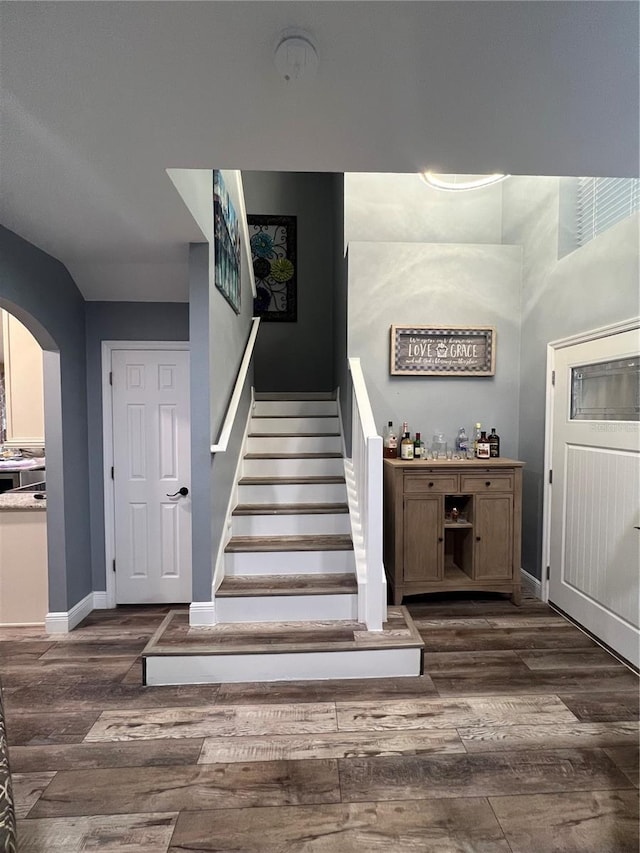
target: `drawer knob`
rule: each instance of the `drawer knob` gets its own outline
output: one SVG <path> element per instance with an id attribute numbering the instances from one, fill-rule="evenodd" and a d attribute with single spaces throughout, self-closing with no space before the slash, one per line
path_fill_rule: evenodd
<path id="1" fill-rule="evenodd" d="M 441 542 L 443 542 L 443 537 L 438 537 L 438 541 Z"/>
<path id="2" fill-rule="evenodd" d="M 429 482 L 428 485 L 429 487 L 433 487 L 434 486 L 434 482 Z"/>
<path id="3" fill-rule="evenodd" d="M 479 536 L 477 536 L 475 537 L 477 542 L 480 542 L 481 541 L 481 537 Z"/>
<path id="4" fill-rule="evenodd" d="M 485 481 L 485 485 L 486 487 L 490 487 L 491 483 L 491 481 Z"/>

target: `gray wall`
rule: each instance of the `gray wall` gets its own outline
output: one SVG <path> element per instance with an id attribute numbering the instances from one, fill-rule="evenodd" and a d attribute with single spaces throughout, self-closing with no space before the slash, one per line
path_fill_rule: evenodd
<path id="1" fill-rule="evenodd" d="M 564 225 L 559 222 L 559 178 L 517 177 L 504 183 L 503 238 L 505 242 L 522 244 L 523 250 L 523 286 L 521 323 L 520 414 L 519 451 L 521 459 L 527 463 L 524 472 L 523 519 L 523 567 L 533 575 L 540 578 L 542 547 L 542 518 L 544 475 L 544 437 L 546 390 L 546 346 L 551 341 L 636 316 L 639 312 L 639 214 L 622 221 L 583 247 L 558 260 L 558 236 Z"/>
<path id="2" fill-rule="evenodd" d="M 241 313 L 236 315 L 220 293 L 209 284 L 209 257 L 207 244 L 193 244 L 190 248 L 189 268 L 190 288 L 192 522 L 192 557 L 193 601 L 211 601 L 213 573 L 218 549 L 225 534 L 224 525 L 228 503 L 235 484 L 234 478 L 249 409 L 253 370 L 248 375 L 227 451 L 211 457 L 210 446 L 217 441 L 223 423 L 251 326 L 252 301 L 249 281 L 244 256 L 241 277 Z"/>
<path id="3" fill-rule="evenodd" d="M 255 361 L 255 384 L 258 391 L 328 391 L 333 389 L 333 233 L 332 220 L 335 215 L 333 174 L 322 174 L 242 171 L 247 213 L 253 214 L 293 215 L 297 217 L 297 270 L 298 306 L 297 323 L 263 323 L 258 336 Z"/>
<path id="4" fill-rule="evenodd" d="M 348 354 L 361 358 L 376 423 L 380 432 L 389 419 L 398 427 L 406 419 L 412 432 L 420 431 L 425 442 L 430 443 L 435 431 L 443 431 L 451 444 L 461 425 L 469 431 L 477 420 L 487 427 L 495 426 L 502 438 L 501 453 L 506 456 L 518 456 L 519 332 L 521 269 L 521 247 L 502 245 L 502 186 L 498 184 L 471 192 L 450 193 L 429 188 L 418 175 L 349 174 L 345 176 L 345 238 L 348 242 Z M 495 377 L 399 377 L 390 375 L 390 325 L 495 325 L 498 334 Z"/>
<path id="5" fill-rule="evenodd" d="M 517 246 L 382 242 L 378 243 L 351 243 L 349 249 L 349 356 L 360 356 L 378 430 L 390 419 L 397 426 L 403 421 L 408 421 L 411 432 L 419 431 L 428 444 L 436 431 L 443 431 L 451 446 L 460 425 L 470 430 L 474 422 L 479 421 L 486 427 L 495 426 L 502 439 L 500 454 L 514 458 L 518 454 L 519 328 L 521 249 Z M 494 377 L 431 377 L 390 375 L 390 327 L 391 323 L 403 325 L 459 325 L 494 326 L 497 332 L 496 371 Z"/>
<path id="6" fill-rule="evenodd" d="M 435 189 L 427 185 L 418 174 L 349 173 L 344 176 L 345 198 L 345 238 L 347 243 L 352 241 L 369 242 L 480 243 L 501 244 L 502 183 L 469 192 L 450 193 Z"/>
<path id="7" fill-rule="evenodd" d="M 30 330 L 44 349 L 45 393 L 45 414 L 48 504 L 47 513 L 50 611 L 66 611 L 92 591 L 90 550 L 89 497 L 84 300 L 63 264 L 0 225 L 0 304 L 20 319 Z"/>
<path id="8" fill-rule="evenodd" d="M 351 451 L 351 383 L 347 360 L 348 267 L 345 248 L 344 183 L 344 175 L 334 175 L 333 180 L 333 202 L 334 206 L 333 221 L 334 232 L 333 245 L 333 318 L 334 340 L 334 377 L 333 386 L 339 389 L 339 400 L 347 453 Z"/>
<path id="9" fill-rule="evenodd" d="M 102 590 L 106 589 L 105 566 L 105 555 L 103 451 L 102 379 L 102 364 L 101 345 L 103 341 L 187 341 L 189 336 L 189 307 L 187 303 L 156 303 L 112 302 L 85 302 L 89 468 L 92 570 L 93 590 Z"/>

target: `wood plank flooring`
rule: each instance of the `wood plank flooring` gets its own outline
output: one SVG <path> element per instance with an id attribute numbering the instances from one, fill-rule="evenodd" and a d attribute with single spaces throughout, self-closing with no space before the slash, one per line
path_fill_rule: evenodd
<path id="1" fill-rule="evenodd" d="M 126 607 L 93 613 L 71 636 L 51 637 L 36 629 L 0 629 L 0 663 L 17 810 L 21 853 L 168 853 L 238 851 L 249 853 L 576 853 L 638 853 L 638 678 L 542 602 L 527 598 L 519 609 L 497 594 L 420 597 L 408 606 L 426 646 L 424 675 L 416 678 L 143 688 L 139 654 L 169 611 L 164 607 Z"/>

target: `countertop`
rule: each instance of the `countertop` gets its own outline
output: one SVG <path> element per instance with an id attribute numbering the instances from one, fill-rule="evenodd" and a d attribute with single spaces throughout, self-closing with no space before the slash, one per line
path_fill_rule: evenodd
<path id="1" fill-rule="evenodd" d="M 5 493 L 0 493 L 0 512 L 5 511 L 27 510 L 28 511 L 42 511 L 46 510 L 46 499 L 38 499 L 34 498 L 34 492 L 18 493 Z"/>
<path id="2" fill-rule="evenodd" d="M 23 457 L 18 459 L 4 459 L 0 458 L 0 472 L 16 473 L 24 471 L 43 469 L 45 468 L 45 457 Z"/>
<path id="3" fill-rule="evenodd" d="M 399 458 L 389 459 L 383 459 L 384 464 L 394 467 L 413 468 L 445 469 L 454 467 L 457 468 L 465 468 L 471 470 L 502 467 L 523 467 L 526 463 L 508 458 L 504 457 L 484 459 L 432 459 L 404 460 Z"/>

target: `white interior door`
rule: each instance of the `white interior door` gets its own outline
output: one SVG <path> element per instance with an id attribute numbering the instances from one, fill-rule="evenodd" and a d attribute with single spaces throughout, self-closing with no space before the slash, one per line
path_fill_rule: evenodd
<path id="1" fill-rule="evenodd" d="M 640 481 L 640 424 L 638 420 L 639 330 L 633 330 L 558 349 L 555 353 L 555 388 L 552 433 L 552 462 L 553 478 L 551 504 L 549 600 L 632 663 L 639 665 Z"/>
<path id="2" fill-rule="evenodd" d="M 114 350 L 112 354 L 112 384 L 116 603 L 174 603 L 191 601 L 191 497 L 179 494 L 181 488 L 190 489 L 189 364 L 189 353 L 185 350 Z"/>

